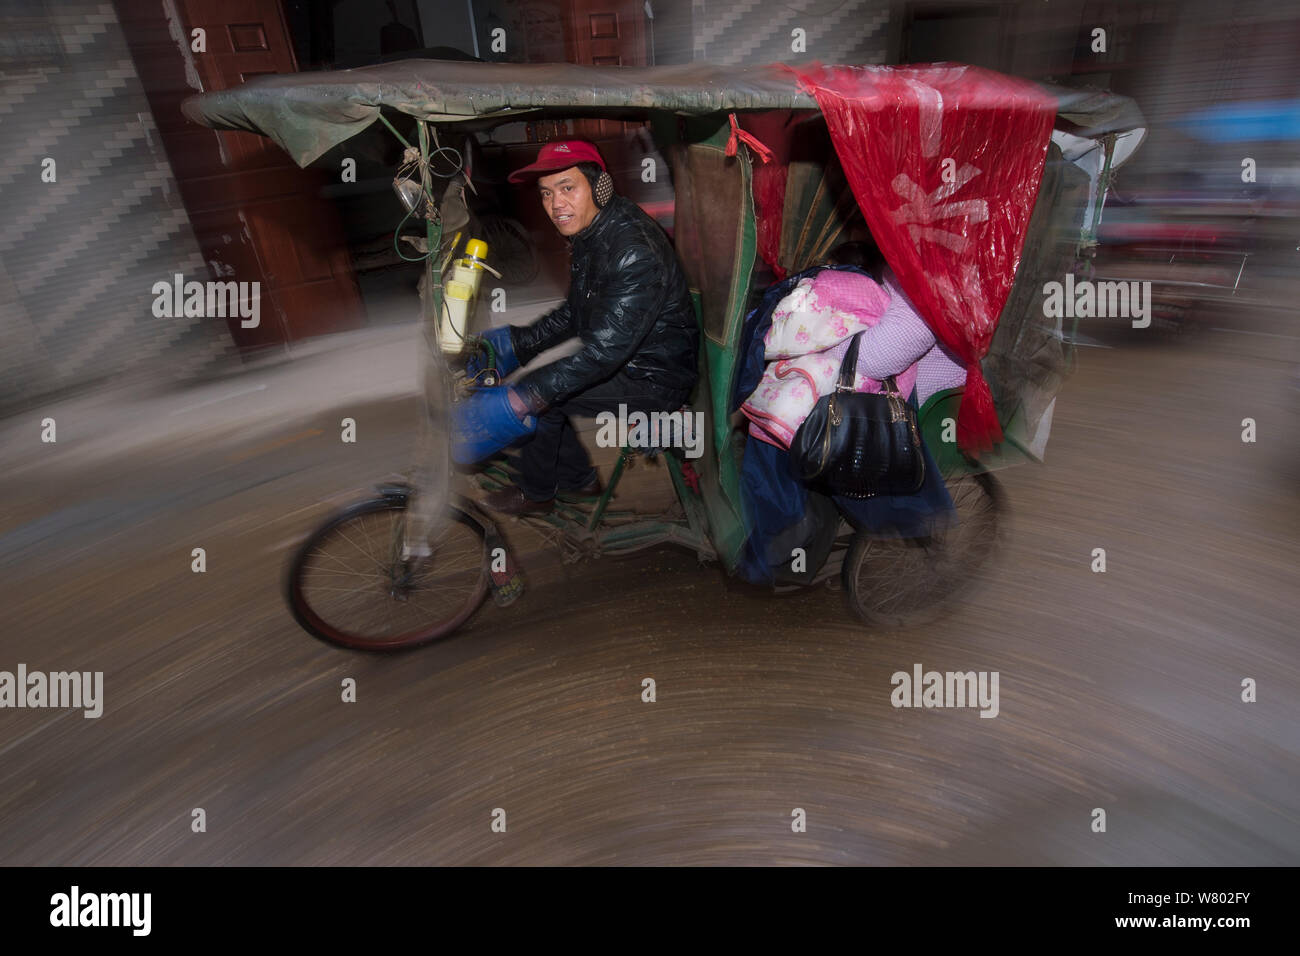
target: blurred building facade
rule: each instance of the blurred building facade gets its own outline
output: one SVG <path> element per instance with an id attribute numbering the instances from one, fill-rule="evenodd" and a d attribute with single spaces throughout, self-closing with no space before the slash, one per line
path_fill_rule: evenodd
<path id="1" fill-rule="evenodd" d="M 198 277 L 207 271 L 114 8 L 91 0 L 61 0 L 57 3 L 28 2 L 0 5 L 0 130 L 9 157 L 0 172 L 0 373 L 0 408 L 22 407 L 61 389 L 118 378 L 143 369 L 183 377 L 200 371 L 231 348 L 229 335 L 202 319 L 156 318 L 151 311 L 153 282 L 177 273 Z"/>

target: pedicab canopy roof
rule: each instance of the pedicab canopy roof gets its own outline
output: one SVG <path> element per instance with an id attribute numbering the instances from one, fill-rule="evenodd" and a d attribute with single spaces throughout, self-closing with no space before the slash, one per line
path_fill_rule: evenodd
<path id="1" fill-rule="evenodd" d="M 248 131 L 270 137 L 303 167 L 377 121 L 381 108 L 436 122 L 472 122 L 486 126 L 528 118 L 539 111 L 561 111 L 568 116 L 589 112 L 606 118 L 643 117 L 650 109 L 696 115 L 729 111 L 819 109 L 817 99 L 801 86 L 798 76 L 785 66 L 720 67 L 704 63 L 649 67 L 604 67 L 569 64 L 521 64 L 423 60 L 408 60 L 348 70 L 258 76 L 239 87 L 192 96 L 183 103 L 183 111 L 190 120 L 215 129 Z M 1140 127 L 1144 121 L 1130 99 L 1102 92 L 1039 86 L 1056 100 L 1058 116 L 1075 131 L 1090 136 Z M 964 72 L 968 67 L 944 65 L 941 69 Z M 865 68 L 873 73 L 894 68 Z"/>
<path id="2" fill-rule="evenodd" d="M 964 65 L 719 67 L 706 64 L 637 68 L 410 60 L 345 71 L 280 75 L 256 79 L 240 87 L 192 97 L 182 106 L 188 118 L 214 128 L 250 131 L 271 137 L 302 166 L 372 125 L 384 109 L 430 121 L 488 126 L 549 113 L 644 119 L 653 114 L 733 114 L 729 156 L 744 142 L 771 175 L 755 176 L 753 196 L 760 227 L 782 221 L 785 188 L 781 147 L 775 153 L 742 125 L 758 129 L 773 111 L 821 111 L 852 195 L 877 243 L 936 338 L 967 366 L 967 382 L 957 421 L 957 443 L 965 452 L 984 452 L 1004 437 L 982 366 L 1016 275 L 1055 127 L 1085 139 L 1137 129 L 1143 121 L 1130 100 L 1101 92 L 1064 90 Z"/>

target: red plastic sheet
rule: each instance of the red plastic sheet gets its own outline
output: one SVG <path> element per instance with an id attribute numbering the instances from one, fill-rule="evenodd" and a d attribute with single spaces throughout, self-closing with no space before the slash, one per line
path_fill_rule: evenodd
<path id="1" fill-rule="evenodd" d="M 779 262 L 785 195 L 793 133 L 796 128 L 788 111 L 746 114 L 738 120 L 742 128 L 757 138 L 768 151 L 771 161 L 764 162 L 755 157 L 752 164 L 753 181 L 752 192 L 755 203 L 757 246 L 759 255 L 773 270 L 778 280 L 786 278 L 786 271 Z"/>
<path id="2" fill-rule="evenodd" d="M 1027 82 L 975 68 L 962 66 L 828 67 L 789 67 L 819 103 L 851 187 L 876 242 L 905 290 L 940 341 L 967 364 L 967 383 L 957 425 L 958 447 L 975 454 L 1002 440 L 1002 432 L 980 361 L 986 354 L 1013 281 L 1040 182 L 1056 111 L 1056 101 Z"/>

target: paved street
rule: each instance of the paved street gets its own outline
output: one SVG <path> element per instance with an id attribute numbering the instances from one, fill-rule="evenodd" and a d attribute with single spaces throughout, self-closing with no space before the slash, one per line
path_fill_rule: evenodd
<path id="1" fill-rule="evenodd" d="M 1282 315 L 1246 330 L 1151 342 L 1135 333 L 1080 352 L 1080 367 L 1059 399 L 1047 464 L 1004 472 L 1007 542 L 979 592 L 945 620 L 913 631 L 868 631 L 825 588 L 775 598 L 671 548 L 568 566 L 516 521 L 502 524 L 527 572 L 530 592 L 508 609 L 487 604 L 453 639 L 388 657 L 335 650 L 300 631 L 281 596 L 287 551 L 329 511 L 407 465 L 416 410 L 411 330 L 386 328 L 306 351 L 295 361 L 184 392 L 71 401 L 0 423 L 8 463 L 0 477 L 0 669 L 104 671 L 104 716 L 92 721 L 73 710 L 0 710 L 0 864 L 1291 864 L 1300 863 L 1300 674 L 1296 651 L 1300 574 L 1299 340 Z M 993 720 L 972 709 L 894 709 L 890 675 L 913 669 L 1000 672 L 1000 713 Z M 670 492 L 664 470 L 639 463 L 622 503 L 653 510 Z M 39 419 L 57 417 L 58 444 L 41 445 Z M 358 421 L 358 443 L 338 440 L 342 417 Z M 1258 442 L 1241 442 L 1244 417 L 1257 420 Z M 1242 679 L 1257 680 L 1257 703 L 1241 701 Z M 1107 573 L 1091 572 L 1093 548 L 1106 549 Z M 357 702 L 341 702 L 340 682 L 356 679 Z M 641 702 L 642 678 L 656 680 L 657 702 Z M 807 833 L 791 832 L 792 809 L 806 810 Z M 207 572 L 190 571 L 194 547 L 206 549 Z M 493 808 L 506 810 L 507 832 L 491 831 Z M 193 809 L 206 811 L 207 832 L 191 832 Z M 1092 832 L 1093 808 L 1106 810 L 1106 833 Z"/>

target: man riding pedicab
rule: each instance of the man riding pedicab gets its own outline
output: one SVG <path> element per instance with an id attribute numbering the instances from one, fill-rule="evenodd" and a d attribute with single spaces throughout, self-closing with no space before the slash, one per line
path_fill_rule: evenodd
<path id="1" fill-rule="evenodd" d="M 488 495 L 486 505 L 509 515 L 551 511 L 558 490 L 593 496 L 601 490 L 598 475 L 570 420 L 573 415 L 593 417 L 602 412 L 672 412 L 686 402 L 697 380 L 699 331 L 684 272 L 668 239 L 658 224 L 632 201 L 613 193 L 613 181 L 596 146 L 579 140 L 544 144 L 535 162 L 509 175 L 511 183 L 535 181 L 544 209 L 559 233 L 570 241 L 570 284 L 565 302 L 530 325 L 497 327 L 482 335 L 497 353 L 496 370 L 503 378 L 548 349 L 576 336 L 583 343 L 579 352 L 530 372 L 514 385 L 480 389 L 455 409 L 452 457 L 461 464 L 476 462 L 525 437 L 520 453 L 518 484 Z M 467 370 L 472 377 L 483 370 L 483 358 L 471 359 Z"/>

